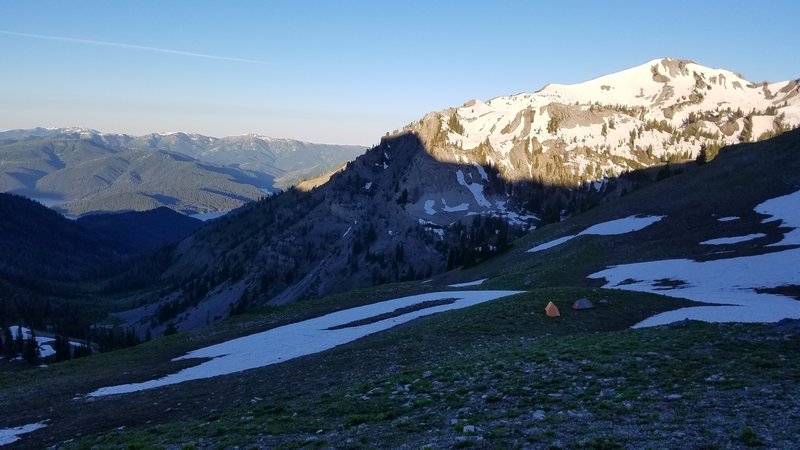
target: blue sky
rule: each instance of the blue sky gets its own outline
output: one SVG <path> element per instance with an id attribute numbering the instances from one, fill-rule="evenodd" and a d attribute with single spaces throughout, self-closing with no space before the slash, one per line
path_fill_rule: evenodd
<path id="1" fill-rule="evenodd" d="M 798 1 L 555 1 L 301 1 L 16 1 L 0 0 L 0 130 L 41 126 L 82 126 L 109 132 L 138 133 L 188 131 L 217 136 L 252 133 L 330 143 L 375 144 L 386 131 L 397 129 L 433 110 L 459 105 L 468 100 L 536 90 L 548 82 L 575 83 L 665 56 L 692 59 L 704 65 L 737 71 L 754 81 L 800 78 Z"/>

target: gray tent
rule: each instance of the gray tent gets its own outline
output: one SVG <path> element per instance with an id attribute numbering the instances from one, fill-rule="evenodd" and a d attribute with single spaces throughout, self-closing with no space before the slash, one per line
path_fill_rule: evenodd
<path id="1" fill-rule="evenodd" d="M 594 307 L 593 303 L 588 299 L 586 298 L 581 298 L 577 300 L 571 305 L 574 310 L 578 310 L 589 309 Z"/>

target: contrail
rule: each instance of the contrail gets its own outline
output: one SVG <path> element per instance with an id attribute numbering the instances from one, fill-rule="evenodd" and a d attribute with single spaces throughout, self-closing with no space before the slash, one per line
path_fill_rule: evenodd
<path id="1" fill-rule="evenodd" d="M 221 56 L 161 48 L 113 42 L 48 35 L 44 35 L 18 32 L 4 30 L 0 30 L 0 34 L 22 37 L 41 39 L 90 45 L 113 47 L 154 52 L 185 56 L 196 57 L 208 59 L 237 62 L 264 65 L 269 64 L 263 61 L 239 58 Z"/>

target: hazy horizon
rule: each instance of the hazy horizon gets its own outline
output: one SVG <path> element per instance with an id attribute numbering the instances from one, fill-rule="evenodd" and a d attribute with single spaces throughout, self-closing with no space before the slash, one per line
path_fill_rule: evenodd
<path id="1" fill-rule="evenodd" d="M 238 2 L 234 5 L 210 2 L 47 2 L 7 2 L 0 10 L 0 52 L 6 70 L 0 72 L 0 130 L 45 127 L 85 127 L 108 133 L 144 134 L 182 131 L 220 137 L 252 133 L 321 143 L 374 145 L 385 132 L 397 129 L 431 111 L 462 105 L 465 101 L 533 91 L 549 83 L 577 83 L 663 57 L 690 59 L 707 66 L 740 72 L 751 81 L 781 81 L 800 77 L 800 65 L 792 56 L 799 33 L 793 23 L 800 6 L 785 0 L 754 9 L 746 2 L 679 2 L 665 8 L 637 2 L 605 4 L 574 2 L 549 5 L 524 2 L 485 4 L 478 2 L 404 2 L 402 8 L 366 2 L 299 2 L 284 3 Z"/>

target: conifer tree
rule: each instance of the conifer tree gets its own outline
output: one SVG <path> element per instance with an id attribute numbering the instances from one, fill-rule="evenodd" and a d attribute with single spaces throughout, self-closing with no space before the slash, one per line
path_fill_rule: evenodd
<path id="1" fill-rule="evenodd" d="M 457 116 L 457 113 L 454 113 L 450 118 L 448 121 L 448 125 L 451 130 L 452 131 L 458 134 L 463 135 L 464 133 L 464 129 L 462 125 L 460 123 Z"/>
<path id="2" fill-rule="evenodd" d="M 698 165 L 702 165 L 706 163 L 708 159 L 707 149 L 705 144 L 702 144 L 699 152 L 696 158 L 696 162 Z"/>
<path id="3" fill-rule="evenodd" d="M 36 340 L 35 333 L 31 329 L 29 337 L 25 340 L 25 344 L 23 353 L 23 357 L 28 363 L 33 364 L 37 364 L 39 360 L 40 356 L 40 350 L 38 344 Z"/>
<path id="4" fill-rule="evenodd" d="M 88 343 L 89 342 L 83 342 L 82 344 L 74 349 L 74 353 L 73 356 L 75 359 L 87 356 L 90 356 L 92 352 L 91 348 Z"/>
<path id="5" fill-rule="evenodd" d="M 4 345 L 4 353 L 5 357 L 9 359 L 13 359 L 17 354 L 15 345 L 13 337 L 9 327 L 5 327 L 3 331 Z"/>
<path id="6" fill-rule="evenodd" d="M 177 329 L 174 323 L 170 322 L 167 326 L 164 333 L 165 336 L 177 334 Z"/>
<path id="7" fill-rule="evenodd" d="M 54 344 L 55 350 L 55 361 L 63 361 L 71 359 L 71 349 L 68 337 L 60 333 L 56 335 Z"/>
<path id="8" fill-rule="evenodd" d="M 22 327 L 20 323 L 17 326 L 15 340 L 15 346 L 16 354 L 22 354 L 24 349 L 24 343 L 25 343 L 22 331 Z"/>
<path id="9" fill-rule="evenodd" d="M 752 121 L 752 114 L 750 114 L 744 118 L 743 125 L 743 131 L 740 133 L 739 138 L 741 142 L 751 142 L 753 137 L 752 132 L 753 132 Z"/>

